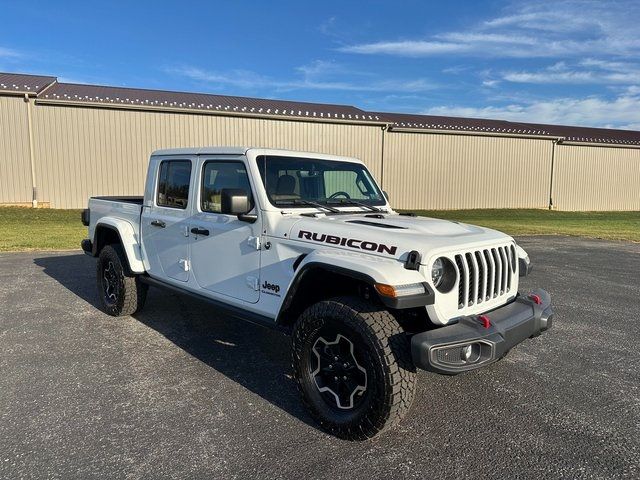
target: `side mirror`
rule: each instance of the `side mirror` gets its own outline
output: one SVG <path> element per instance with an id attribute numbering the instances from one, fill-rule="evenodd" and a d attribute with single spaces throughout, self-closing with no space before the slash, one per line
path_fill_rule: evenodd
<path id="1" fill-rule="evenodd" d="M 386 200 L 389 201 L 389 194 L 385 191 L 383 191 L 383 194 Z"/>
<path id="2" fill-rule="evenodd" d="M 248 212 L 250 207 L 249 199 L 246 191 L 242 189 L 221 189 L 221 213 L 232 215 L 240 215 Z"/>
<path id="3" fill-rule="evenodd" d="M 221 214 L 236 215 L 239 220 L 246 221 L 253 224 L 257 219 L 257 215 L 249 215 L 248 213 L 252 207 L 246 190 L 242 189 L 221 189 Z"/>

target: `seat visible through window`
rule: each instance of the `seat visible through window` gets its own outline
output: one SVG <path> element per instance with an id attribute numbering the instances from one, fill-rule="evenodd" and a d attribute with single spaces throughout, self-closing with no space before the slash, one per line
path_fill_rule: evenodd
<path id="1" fill-rule="evenodd" d="M 201 207 L 202 211 L 217 213 L 221 213 L 221 193 L 222 189 L 242 189 L 248 194 L 251 205 L 253 205 L 251 187 L 245 167 L 241 162 L 215 162 L 207 162 L 204 167 L 202 184 Z"/>

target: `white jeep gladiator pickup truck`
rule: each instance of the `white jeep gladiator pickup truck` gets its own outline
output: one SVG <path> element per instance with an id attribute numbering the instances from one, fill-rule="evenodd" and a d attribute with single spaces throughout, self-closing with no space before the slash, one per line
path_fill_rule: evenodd
<path id="1" fill-rule="evenodd" d="M 447 375 L 484 367 L 500 359 L 517 344 L 550 328 L 553 316 L 549 293 L 539 290 L 525 294 L 518 293 L 519 276 L 526 275 L 531 267 L 527 254 L 508 235 L 492 230 L 456 222 L 396 213 L 364 164 L 356 159 L 323 154 L 258 148 L 214 147 L 155 151 L 150 158 L 144 197 L 92 197 L 81 221 L 90 228 L 81 248 L 97 259 L 97 284 L 104 311 L 115 316 L 134 314 L 143 307 L 149 284 L 199 297 L 237 318 L 283 330 L 291 335 L 293 372 L 306 407 L 321 426 L 334 435 L 349 439 L 369 438 L 398 423 L 410 408 L 414 394 L 417 368 Z"/>

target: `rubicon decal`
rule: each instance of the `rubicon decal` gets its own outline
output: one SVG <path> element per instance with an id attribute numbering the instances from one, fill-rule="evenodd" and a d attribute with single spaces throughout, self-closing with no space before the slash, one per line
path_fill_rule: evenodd
<path id="1" fill-rule="evenodd" d="M 352 238 L 348 238 L 300 230 L 298 233 L 298 238 L 334 245 L 346 246 L 351 248 L 369 251 L 374 251 L 380 253 L 387 253 L 391 255 L 395 254 L 397 250 L 397 246 L 389 246 L 384 244 Z"/>

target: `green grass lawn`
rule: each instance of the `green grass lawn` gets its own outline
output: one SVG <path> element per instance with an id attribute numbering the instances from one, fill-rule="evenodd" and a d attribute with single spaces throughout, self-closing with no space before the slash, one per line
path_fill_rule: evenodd
<path id="1" fill-rule="evenodd" d="M 423 211 L 414 210 L 416 214 L 480 225 L 503 231 L 511 235 L 544 234 L 554 234 L 569 235 L 640 242 L 640 212 L 562 212 L 542 210 L 467 210 L 445 211 Z M 80 223 L 80 210 L 35 209 L 11 207 L 1 207 L 0 212 L 0 251 L 55 250 L 78 249 L 81 240 L 86 237 L 87 229 Z"/>
<path id="2" fill-rule="evenodd" d="M 80 221 L 80 210 L 37 209 L 14 207 L 0 207 L 0 251 L 56 250 L 79 249 L 81 240 L 87 236 L 87 229 Z"/>
<path id="3" fill-rule="evenodd" d="M 502 231 L 511 235 L 567 235 L 616 240 L 628 240 L 640 243 L 640 211 L 628 212 L 565 212 L 530 209 L 521 209 L 515 210 L 501 209 L 487 210 L 463 210 L 441 211 L 412 210 L 415 214 L 452 220 L 479 225 Z"/>

